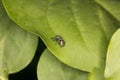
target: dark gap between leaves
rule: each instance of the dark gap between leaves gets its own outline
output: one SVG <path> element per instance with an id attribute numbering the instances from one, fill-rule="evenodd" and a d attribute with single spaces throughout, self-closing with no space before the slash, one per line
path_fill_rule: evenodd
<path id="1" fill-rule="evenodd" d="M 32 61 L 27 67 L 20 71 L 16 73 L 12 74 L 9 75 L 9 80 L 37 80 L 37 65 L 42 52 L 43 52 L 46 47 L 42 41 L 43 40 L 39 39 L 38 47 L 37 48 L 36 53 Z"/>

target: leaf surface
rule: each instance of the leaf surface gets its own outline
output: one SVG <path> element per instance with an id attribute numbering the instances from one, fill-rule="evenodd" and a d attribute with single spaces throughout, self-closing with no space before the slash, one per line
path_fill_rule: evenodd
<path id="1" fill-rule="evenodd" d="M 104 68 L 98 69 L 96 68 L 91 72 L 89 74 L 88 80 L 97 80 L 95 79 L 100 80 L 106 80 L 104 76 Z"/>
<path id="2" fill-rule="evenodd" d="M 28 31 L 29 31 L 39 36 L 44 42 L 49 50 L 60 60 L 66 64 L 73 67 L 84 71 L 88 71 L 90 72 L 96 67 L 100 67 L 100 63 L 105 61 L 105 57 L 108 43 L 114 31 L 118 28 L 118 24 L 119 22 L 114 18 L 104 9 L 100 6 L 94 1 L 90 0 L 40 0 L 19 0 L 21 1 L 15 0 L 2 0 L 4 6 L 8 14 L 11 18 L 14 21 L 21 27 Z M 66 41 L 65 42 L 65 46 L 61 48 L 61 42 L 54 41 L 54 40 L 50 38 L 55 38 L 56 35 L 58 35 L 62 37 L 62 40 Z"/>
<path id="3" fill-rule="evenodd" d="M 0 80 L 8 80 L 6 79 L 2 79 L 5 78 L 9 75 L 8 74 L 17 72 L 26 67 L 30 62 L 34 56 L 37 46 L 38 40 L 38 38 L 34 35 L 23 30 L 19 27 L 13 22 L 11 21 L 4 10 L 3 6 L 2 5 L 1 0 L 0 3 Z"/>
<path id="4" fill-rule="evenodd" d="M 102 7 L 106 9 L 106 11 L 107 11 L 119 21 L 120 21 L 120 9 L 119 11 L 120 7 L 120 0 L 96 0 L 96 2 L 102 6 Z"/>
<path id="5" fill-rule="evenodd" d="M 118 73 L 119 75 L 120 71 L 120 40 L 119 42 L 120 38 L 120 29 L 119 29 L 113 34 L 115 35 L 113 35 L 108 48 L 107 55 L 106 65 L 105 72 L 105 77 L 108 78 L 113 76 L 113 77 L 117 75 L 113 75 Z M 120 76 L 118 76 L 119 78 L 120 80 Z M 115 80 L 117 79 L 112 79 Z"/>
<path id="6" fill-rule="evenodd" d="M 87 80 L 88 74 L 89 73 L 78 70 L 72 68 L 62 63 L 53 55 L 47 50 L 49 49 L 46 49 L 42 54 L 42 55 L 39 61 L 37 70 L 38 80 L 49 80 L 47 79 L 52 80 Z"/>

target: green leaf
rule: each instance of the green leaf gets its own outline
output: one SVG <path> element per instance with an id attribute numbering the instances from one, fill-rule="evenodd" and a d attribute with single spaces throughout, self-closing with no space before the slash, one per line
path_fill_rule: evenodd
<path id="1" fill-rule="evenodd" d="M 117 71 L 112 75 L 108 78 L 106 79 L 109 80 L 120 80 L 120 69 Z"/>
<path id="2" fill-rule="evenodd" d="M 50 51 L 60 60 L 66 64 L 75 68 L 86 71 L 92 72 L 92 71 L 95 67 L 99 68 L 101 64 L 101 62 L 105 63 L 105 57 L 108 43 L 113 33 L 118 27 L 118 23 L 116 19 L 112 17 L 109 13 L 98 5 L 95 1 L 91 0 L 41 0 L 2 0 L 3 3 L 6 10 L 8 14 L 11 18 L 14 21 L 19 25 L 26 30 L 31 32 L 37 35 L 42 38 L 42 39 Z M 65 46 L 61 48 L 59 43 L 52 40 L 51 38 L 53 38 L 57 35 L 60 35 L 63 39 L 65 42 Z"/>
<path id="3" fill-rule="evenodd" d="M 113 34 L 115 35 L 113 35 L 108 47 L 107 56 L 106 64 L 105 73 L 105 77 L 108 78 L 112 76 L 117 72 L 120 73 L 120 52 L 119 54 L 120 50 L 120 40 L 119 42 L 120 38 L 120 29 L 119 29 Z M 120 80 L 120 75 L 119 78 Z"/>
<path id="4" fill-rule="evenodd" d="M 5 12 L 1 3 L 1 0 L 0 3 L 0 80 L 7 80 L 8 74 L 17 72 L 26 67 L 30 62 L 34 56 L 36 49 L 38 41 L 38 38 L 34 35 L 25 31 L 20 28 L 14 23 L 11 21 Z"/>
<path id="5" fill-rule="evenodd" d="M 96 0 L 96 2 L 106 9 L 109 13 L 113 15 L 116 19 L 120 21 L 120 9 L 119 11 L 120 7 L 120 0 Z"/>
<path id="6" fill-rule="evenodd" d="M 72 68 L 62 63 L 53 55 L 47 50 L 49 49 L 46 49 L 43 53 L 39 61 L 37 70 L 38 80 L 49 80 L 47 79 L 52 80 L 87 80 L 88 74 L 89 73 L 78 70 Z"/>
<path id="7" fill-rule="evenodd" d="M 104 76 L 104 68 L 98 69 L 96 68 L 91 72 L 89 74 L 88 80 L 106 80 Z"/>

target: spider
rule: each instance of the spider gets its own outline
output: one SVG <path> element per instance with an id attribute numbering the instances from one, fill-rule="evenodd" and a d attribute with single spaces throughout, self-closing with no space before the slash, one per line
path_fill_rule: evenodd
<path id="1" fill-rule="evenodd" d="M 60 47 L 64 47 L 65 45 L 65 41 L 64 40 L 61 36 L 57 35 L 53 38 L 52 37 L 53 41 L 57 42 L 60 46 Z"/>

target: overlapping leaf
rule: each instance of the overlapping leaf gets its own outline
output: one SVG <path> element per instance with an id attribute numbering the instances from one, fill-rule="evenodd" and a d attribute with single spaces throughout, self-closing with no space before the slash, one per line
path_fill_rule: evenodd
<path id="1" fill-rule="evenodd" d="M 95 68 L 93 71 L 94 72 L 89 73 L 89 75 L 88 80 L 106 80 L 104 76 L 104 68 L 103 67 L 100 69 Z"/>
<path id="2" fill-rule="evenodd" d="M 47 79 L 52 80 L 87 80 L 88 76 L 88 74 L 89 73 L 78 70 L 72 68 L 62 63 L 53 55 L 46 49 L 43 53 L 39 61 L 38 66 L 37 72 L 38 78 L 38 80 L 49 80 Z"/>
<path id="3" fill-rule="evenodd" d="M 107 10 L 105 11 L 107 11 L 113 16 L 120 22 L 120 9 L 119 11 L 120 7 L 120 0 L 96 0 L 97 3 L 101 6 Z"/>
<path id="4" fill-rule="evenodd" d="M 7 77 L 8 79 L 8 74 L 11 73 L 17 72 L 24 68 L 29 64 L 33 57 L 35 53 L 38 41 L 37 37 L 34 35 L 25 31 L 20 28 L 14 23 L 10 20 L 3 8 L 1 1 L 0 2 L 0 80 L 8 80 Z"/>
<path id="5" fill-rule="evenodd" d="M 120 38 L 120 29 L 118 29 L 113 36 L 111 40 L 108 48 L 107 57 L 106 65 L 105 72 L 105 77 L 108 78 L 112 77 L 114 79 L 109 79 L 112 80 L 119 80 L 120 78 L 120 74 L 119 76 L 120 72 L 120 40 L 119 42 Z"/>
<path id="6" fill-rule="evenodd" d="M 48 48 L 58 59 L 67 64 L 75 68 L 81 69 L 82 70 L 91 72 L 95 67 L 100 67 L 100 63 L 103 62 L 104 64 L 105 60 L 105 57 L 108 43 L 113 33 L 118 27 L 116 19 L 111 16 L 107 11 L 99 6 L 95 1 L 89 0 L 2 0 L 3 3 L 6 10 L 8 14 L 11 18 L 14 21 L 23 28 L 41 37 L 44 42 Z M 61 48 L 59 44 L 51 39 L 55 37 L 56 35 L 60 35 L 64 40 L 65 42 L 65 46 Z"/>

